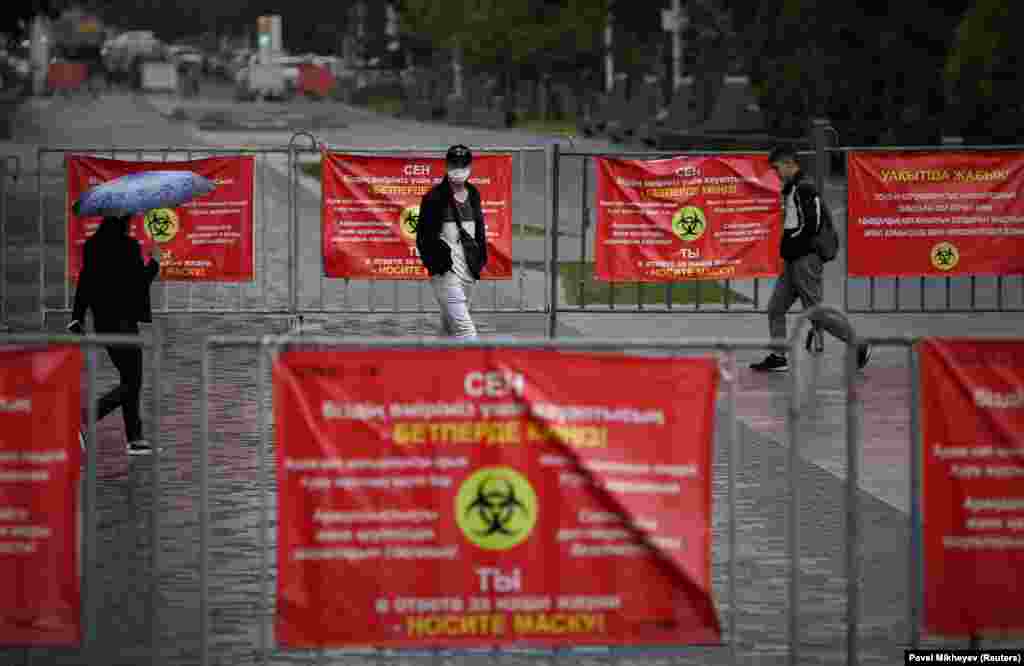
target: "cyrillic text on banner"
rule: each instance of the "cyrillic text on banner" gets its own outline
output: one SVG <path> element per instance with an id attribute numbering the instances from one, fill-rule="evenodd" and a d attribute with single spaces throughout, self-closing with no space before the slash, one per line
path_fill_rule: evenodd
<path id="1" fill-rule="evenodd" d="M 779 275 L 781 264 L 778 246 L 781 230 L 780 182 L 763 155 L 726 155 L 720 156 L 688 156 L 651 160 L 597 158 L 597 229 L 595 239 L 595 278 L 608 281 L 666 282 L 697 279 L 739 279 Z"/>
<path id="2" fill-rule="evenodd" d="M 322 162 L 322 247 L 325 275 L 331 278 L 407 280 L 425 280 L 429 276 L 417 255 L 416 236 L 421 198 L 445 176 L 445 159 L 413 155 L 387 156 L 346 155 L 324 152 Z M 488 247 L 488 261 L 481 275 L 481 279 L 512 279 L 512 156 L 479 154 L 473 158 L 470 182 L 480 190 Z"/>
<path id="3" fill-rule="evenodd" d="M 77 435 L 80 421 L 81 351 L 76 347 L 31 348 L 0 348 L 0 579 L 5 583 L 0 599 L 0 645 L 78 645 L 81 639 L 78 534 L 80 451 Z"/>
<path id="4" fill-rule="evenodd" d="M 180 162 L 123 161 L 76 155 L 66 157 L 68 197 L 67 208 L 67 262 L 69 279 L 76 280 L 81 269 L 82 247 L 103 220 L 99 217 L 77 217 L 70 208 L 83 192 L 97 185 L 131 173 L 153 171 L 190 170 L 213 181 L 217 187 L 211 193 L 174 208 L 156 209 L 134 215 L 129 233 L 141 242 L 144 255 L 155 242 L 161 247 L 160 280 L 185 281 L 248 282 L 254 280 L 254 229 L 253 225 L 254 159 L 250 156 L 219 157 Z"/>
<path id="5" fill-rule="evenodd" d="M 894 276 L 1008 275 L 1024 273 L 1024 153 L 1011 151 L 887 152 L 851 152 L 848 156 L 848 275 L 853 277 Z"/>
<path id="6" fill-rule="evenodd" d="M 933 634 L 955 637 L 1018 634 L 1024 629 L 1019 590 L 1024 589 L 1024 438 L 1024 342 L 962 339 L 952 340 L 928 339 L 919 345 L 924 468 L 923 481 L 925 601 L 925 627 Z"/>
<path id="7" fill-rule="evenodd" d="M 710 569 L 712 447 L 718 364 L 709 358 L 658 359 L 540 350 L 464 350 L 288 351 L 277 357 L 273 372 L 279 500 L 277 642 L 292 647 L 375 645 L 395 647 L 555 646 L 718 642 L 720 631 L 712 597 Z"/>

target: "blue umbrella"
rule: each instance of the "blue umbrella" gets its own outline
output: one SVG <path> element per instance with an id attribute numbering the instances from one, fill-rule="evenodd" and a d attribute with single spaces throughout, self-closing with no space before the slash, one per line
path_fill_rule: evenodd
<path id="1" fill-rule="evenodd" d="M 213 191 L 215 186 L 212 181 L 191 171 L 150 171 L 129 174 L 97 186 L 82 194 L 74 204 L 72 210 L 76 216 L 112 216 L 129 215 L 157 208 L 172 208 Z"/>

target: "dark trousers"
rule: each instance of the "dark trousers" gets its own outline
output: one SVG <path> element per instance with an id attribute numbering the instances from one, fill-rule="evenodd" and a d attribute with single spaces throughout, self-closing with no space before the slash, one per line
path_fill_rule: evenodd
<path id="1" fill-rule="evenodd" d="M 142 384 L 142 351 L 140 347 L 117 346 L 109 346 L 105 349 L 119 374 L 120 382 L 116 387 L 101 396 L 97 403 L 97 422 L 121 407 L 127 440 L 130 442 L 142 439 L 142 424 L 140 416 L 140 396 Z M 96 334 L 114 334 L 135 335 L 139 333 L 138 323 L 133 321 L 107 322 L 96 321 L 95 326 Z M 83 423 L 87 422 L 87 413 L 83 418 Z"/>
<path id="2" fill-rule="evenodd" d="M 822 302 L 823 292 L 823 262 L 817 254 L 809 254 L 792 261 L 785 261 L 783 271 L 777 280 L 767 308 L 769 318 L 770 334 L 773 339 L 786 342 L 786 313 L 797 300 L 801 300 L 802 306 L 806 309 Z M 849 337 L 845 328 L 835 321 L 825 320 L 819 325 L 836 338 L 849 343 Z"/>

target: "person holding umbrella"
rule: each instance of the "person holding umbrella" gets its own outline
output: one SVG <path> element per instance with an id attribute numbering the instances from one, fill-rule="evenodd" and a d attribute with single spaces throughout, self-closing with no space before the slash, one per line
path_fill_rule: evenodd
<path id="1" fill-rule="evenodd" d="M 92 312 L 94 331 L 99 334 L 139 335 L 139 322 L 153 322 L 149 295 L 150 285 L 159 272 L 159 246 L 153 245 L 148 263 L 143 263 L 140 243 L 129 235 L 131 215 L 105 216 L 96 232 L 84 244 L 82 268 L 75 293 L 70 331 L 81 335 L 87 310 Z M 127 450 L 130 455 L 143 455 L 152 453 L 152 447 L 144 437 L 140 413 L 140 396 L 143 376 L 141 348 L 136 346 L 107 346 L 106 350 L 120 377 L 119 384 L 99 398 L 97 405 L 97 421 L 121 407 L 127 441 Z M 83 424 L 87 419 L 87 412 L 83 412 Z"/>
<path id="2" fill-rule="evenodd" d="M 143 261 L 140 243 L 129 234 L 132 215 L 149 210 L 176 206 L 213 191 L 215 186 L 210 180 L 191 171 L 149 171 L 129 174 L 100 185 L 82 194 L 72 209 L 76 216 L 104 216 L 98 229 L 84 244 L 81 270 L 75 293 L 70 331 L 81 335 L 87 311 L 92 313 L 94 332 L 101 334 L 139 335 L 139 322 L 151 322 L 150 285 L 159 273 L 159 245 L 151 246 L 149 262 Z M 120 407 L 124 421 L 128 453 L 132 455 L 152 454 L 152 447 L 144 437 L 140 413 L 140 396 L 142 384 L 142 349 L 136 346 L 107 346 L 107 352 L 120 376 L 119 385 L 99 398 L 96 419 L 101 419 Z M 80 434 L 81 442 L 84 449 L 84 435 Z M 87 423 L 87 411 L 81 420 Z"/>

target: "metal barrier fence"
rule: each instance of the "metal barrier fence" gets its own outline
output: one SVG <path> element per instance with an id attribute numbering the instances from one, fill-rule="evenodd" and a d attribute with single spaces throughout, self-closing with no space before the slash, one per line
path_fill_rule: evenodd
<path id="1" fill-rule="evenodd" d="M 707 351 L 720 354 L 723 386 L 724 441 L 716 441 L 716 450 L 724 451 L 726 459 L 727 552 L 726 591 L 728 663 L 737 664 L 737 615 L 740 609 L 736 600 L 737 556 L 737 509 L 736 480 L 741 460 L 736 409 L 738 378 L 735 353 L 740 350 L 794 350 L 794 359 L 787 423 L 790 436 L 786 475 L 790 495 L 786 526 L 786 551 L 789 555 L 788 622 L 788 652 L 791 664 L 800 661 L 800 498 L 798 479 L 802 441 L 798 430 L 803 392 L 799 389 L 800 366 L 796 360 L 801 327 L 798 323 L 789 345 L 767 341 L 698 340 L 544 339 L 498 339 L 483 341 L 430 340 L 421 338 L 338 338 L 314 336 L 213 336 L 205 338 L 202 355 L 202 427 L 199 480 L 200 488 L 200 578 L 201 664 L 210 664 L 212 604 L 210 590 L 214 580 L 210 559 L 214 523 L 209 509 L 211 480 L 210 455 L 222 440 L 214 441 L 210 420 L 213 370 L 213 352 L 244 348 L 258 352 L 258 375 L 259 545 L 260 560 L 258 600 L 254 603 L 256 616 L 249 621 L 257 627 L 259 648 L 255 652 L 260 664 L 281 654 L 272 648 L 269 625 L 275 609 L 270 554 L 276 552 L 271 526 L 276 484 L 269 471 L 271 426 L 268 415 L 270 393 L 268 389 L 269 365 L 278 351 L 294 347 L 381 349 L 451 349 L 474 348 L 514 349 L 531 348 L 617 352 L 628 354 L 658 353 L 671 355 Z M 859 568 L 854 546 L 858 542 L 856 514 L 857 486 L 857 462 L 851 457 L 845 513 L 851 519 L 847 526 L 847 618 L 857 618 Z M 856 340 L 851 336 L 846 365 L 846 384 L 849 397 L 846 437 L 848 442 L 859 438 L 856 387 Z M 289 651 L 293 655 L 319 659 L 356 653 L 367 656 L 394 657 L 404 651 L 367 649 L 352 651 Z M 857 652 L 857 623 L 847 622 L 847 644 L 855 664 Z M 845 318 L 835 310 L 817 307 L 809 316 L 838 316 L 848 328 Z M 598 654 L 634 654 L 636 650 L 612 648 Z M 440 655 L 461 651 L 427 650 L 416 653 Z M 857 447 L 847 445 L 846 449 L 852 457 Z M 579 650 L 580 654 L 594 654 L 594 650 Z M 549 654 L 541 649 L 530 653 Z M 484 653 L 497 654 L 485 648 Z"/>
<path id="2" fill-rule="evenodd" d="M 294 302 L 297 314 L 381 313 L 421 314 L 438 311 L 432 293 L 425 281 L 343 279 L 326 277 L 321 249 L 321 207 L 320 182 L 309 173 L 302 175 L 304 168 L 310 172 L 317 168 L 322 150 L 338 154 L 422 157 L 443 157 L 448 146 L 364 147 L 322 145 L 311 133 L 293 135 L 291 146 L 296 156 L 291 181 L 297 184 L 292 211 L 294 227 L 298 232 L 292 252 L 299 260 L 294 263 L 296 271 L 292 279 L 300 291 Z M 475 289 L 473 311 L 479 313 L 508 312 L 546 312 L 549 280 L 550 210 L 547 202 L 550 195 L 550 153 L 545 146 L 472 146 L 475 155 L 512 154 L 512 167 L 513 273 L 512 280 L 484 280 Z M 301 136 L 308 139 L 312 146 L 295 148 L 295 139 Z"/>
<path id="3" fill-rule="evenodd" d="M 699 313 L 764 313 L 776 279 L 772 278 L 711 281 L 684 281 L 650 284 L 639 282 L 603 283 L 600 291 L 608 294 L 603 300 L 590 299 L 587 288 L 594 284 L 593 269 L 596 218 L 592 206 L 591 182 L 596 183 L 595 157 L 608 157 L 638 159 L 760 153 L 756 151 L 625 151 L 587 152 L 561 149 L 556 143 L 552 160 L 552 219 L 559 220 L 552 238 L 550 334 L 556 329 L 558 313 L 574 314 Z M 814 150 L 800 152 L 822 195 L 829 202 L 844 249 L 833 267 L 826 268 L 827 273 L 841 272 L 843 311 L 852 314 L 875 313 L 952 313 L 1024 311 L 1024 276 L 885 278 L 859 278 L 846 276 L 846 187 L 834 187 L 828 178 L 832 157 L 855 151 L 1021 150 L 1024 146 L 937 146 L 852 148 L 828 146 L 827 136 L 835 129 L 818 122 L 813 128 Z M 568 260 L 559 247 L 559 237 L 579 238 L 579 253 Z M 578 202 L 561 203 L 560 194 L 571 189 Z M 563 176 L 571 169 L 578 177 Z"/>
<path id="4" fill-rule="evenodd" d="M 86 381 L 86 440 L 84 460 L 85 475 L 84 485 L 76 490 L 82 497 L 80 512 L 81 536 L 81 612 L 82 640 L 78 652 L 88 659 L 99 638 L 98 633 L 100 599 L 105 595 L 98 575 L 97 514 L 97 429 L 97 349 L 101 347 L 136 347 L 149 352 L 150 404 L 149 417 L 151 421 L 148 438 L 153 447 L 153 471 L 151 478 L 152 507 L 149 516 L 149 533 L 153 545 L 150 555 L 151 576 L 149 580 L 146 614 L 152 619 L 149 656 L 152 664 L 159 664 L 161 603 L 160 592 L 161 549 L 160 545 L 161 515 L 160 511 L 161 479 L 158 472 L 161 455 L 161 334 L 158 326 L 154 326 L 152 336 L 131 335 L 9 334 L 0 335 L 0 348 L 20 347 L 26 348 L 56 345 L 78 347 L 84 350 Z M 22 649 L 22 663 L 31 663 L 33 647 Z M 7 650 L 12 648 L 0 648 L 0 656 Z"/>
<path id="5" fill-rule="evenodd" d="M 447 148 L 433 147 L 374 148 L 324 147 L 312 134 L 301 132 L 293 135 L 287 148 L 217 148 L 199 147 L 133 148 L 129 147 L 97 148 L 48 147 L 39 149 L 36 195 L 38 201 L 39 299 L 43 322 L 49 313 L 69 313 L 73 294 L 64 266 L 67 258 L 65 156 L 75 154 L 116 159 L 163 162 L 221 156 L 256 156 L 254 222 L 255 283 L 222 284 L 197 282 L 181 283 L 158 282 L 154 311 L 158 313 L 186 313 L 209 312 L 281 314 L 352 313 L 426 313 L 438 310 L 431 293 L 423 281 L 326 279 L 320 240 L 321 203 L 318 177 L 303 170 L 319 163 L 320 150 L 363 155 L 443 155 Z M 551 225 L 548 216 L 550 153 L 542 146 L 485 147 L 474 149 L 479 153 L 513 154 L 513 279 L 484 282 L 476 291 L 475 312 L 546 312 Z M 297 139 L 307 138 L 312 145 L 304 148 Z M 54 155 L 62 162 L 55 169 Z"/>
<path id="6" fill-rule="evenodd" d="M 63 268 L 66 255 L 64 171 L 47 166 L 47 156 L 75 153 L 114 158 L 160 161 L 230 155 L 257 156 L 254 216 L 256 279 L 252 284 L 158 283 L 157 312 L 243 312 L 277 314 L 422 313 L 437 311 L 426 285 L 419 281 L 326 279 L 320 243 L 321 196 L 314 172 L 321 150 L 360 155 L 442 155 L 444 147 L 381 147 L 372 149 L 322 145 L 311 133 L 295 133 L 286 148 L 41 148 L 38 153 L 37 189 L 40 251 L 39 292 L 43 320 L 49 312 L 68 312 L 72 288 Z M 668 282 L 656 285 L 638 282 L 602 285 L 600 297 L 593 297 L 594 212 L 592 206 L 595 158 L 603 155 L 647 159 L 684 155 L 729 155 L 742 151 L 636 152 L 599 153 L 562 150 L 556 143 L 550 154 L 544 146 L 477 147 L 479 153 L 512 153 L 515 185 L 514 202 L 513 281 L 490 281 L 477 290 L 475 312 L 547 312 L 550 332 L 555 330 L 559 313 L 764 313 L 775 279 Z M 951 313 L 1024 311 L 1024 276 L 976 276 L 929 278 L 854 278 L 845 276 L 847 243 L 841 257 L 828 272 L 841 271 L 843 310 L 850 313 Z M 845 229 L 845 196 L 827 178 L 831 159 L 854 150 L 1012 150 L 1022 146 L 972 147 L 912 147 L 858 148 L 828 146 L 827 136 L 831 128 L 820 124 L 814 127 L 815 150 L 801 152 L 835 214 L 840 230 Z M 559 250 L 560 243 L 579 239 L 578 255 Z M 311 145 L 299 145 L 304 137 Z M 0 280 L 5 290 L 9 279 Z"/>
<path id="7" fill-rule="evenodd" d="M 592 301 L 588 296 L 588 287 L 594 283 L 593 272 L 596 218 L 592 205 L 596 192 L 596 157 L 610 157 L 647 160 L 683 156 L 705 156 L 739 154 L 748 155 L 758 151 L 694 151 L 678 152 L 656 151 L 602 152 L 565 151 L 555 144 L 552 165 L 553 197 L 552 210 L 567 213 L 556 230 L 551 273 L 559 276 L 558 260 L 567 268 L 559 290 L 557 278 L 552 281 L 553 320 L 560 313 L 696 313 L 719 314 L 727 312 L 764 313 L 775 278 L 762 279 L 709 281 L 695 280 L 652 284 L 640 282 L 608 284 L 606 301 Z M 579 239 L 578 254 L 565 261 L 566 253 L 559 250 L 558 241 L 559 236 Z M 561 203 L 560 192 L 578 192 L 578 202 Z M 579 178 L 563 177 L 563 163 L 569 163 L 574 172 L 578 170 Z M 686 304 L 679 303 L 676 299 L 684 294 Z"/>
<path id="8" fill-rule="evenodd" d="M 276 350 L 302 345 L 394 348 L 530 347 L 660 355 L 717 352 L 723 357 L 715 477 L 715 589 L 723 622 L 723 649 L 701 663 L 744 663 L 752 638 L 744 633 L 774 614 L 786 630 L 770 634 L 779 644 L 756 644 L 751 648 L 795 663 L 818 663 L 823 657 L 812 639 L 829 641 L 829 655 L 845 649 L 847 664 L 865 662 L 881 640 L 892 650 L 937 644 L 921 637 L 922 545 L 920 408 L 915 337 L 866 338 L 878 348 L 904 349 L 907 361 L 870 367 L 864 381 L 855 371 L 853 348 L 848 346 L 839 400 L 819 385 L 820 356 L 805 356 L 799 341 L 807 319 L 843 316 L 826 307 L 802 314 L 789 339 L 791 374 L 781 385 L 762 375 L 754 386 L 737 372 L 737 352 L 783 348 L 772 342 L 714 340 L 500 339 L 473 343 L 422 339 L 347 339 L 294 336 L 247 337 L 211 336 L 176 361 L 177 345 L 163 343 L 164 332 L 155 328 L 152 338 L 120 336 L 0 335 L 0 345 L 75 344 L 86 346 L 90 441 L 95 441 L 96 347 L 112 344 L 136 344 L 151 350 L 149 379 L 153 444 L 173 442 L 177 449 L 164 472 L 149 479 L 154 500 L 148 526 L 154 538 L 148 587 L 148 641 L 126 648 L 124 632 L 108 634 L 107 614 L 116 619 L 117 599 L 140 591 L 114 579 L 109 593 L 95 577 L 97 520 L 110 520 L 96 513 L 96 488 L 115 487 L 131 484 L 133 478 L 97 481 L 97 450 L 87 452 L 83 541 L 83 664 L 113 652 L 136 663 L 196 663 L 194 652 L 174 659 L 196 636 L 205 663 L 244 663 L 332 657 L 334 651 L 315 654 L 271 650 L 275 488 L 268 364 Z M 869 454 L 870 424 L 862 425 L 875 390 L 890 388 L 904 377 L 910 394 L 906 407 L 906 449 L 890 450 L 907 457 L 907 511 L 888 511 L 907 529 L 906 576 L 878 582 L 876 562 L 866 562 L 863 550 L 874 547 L 903 559 L 902 542 L 874 542 L 868 504 L 861 489 L 873 471 Z M 816 550 L 814 526 L 806 523 L 821 506 L 814 478 L 801 480 L 822 443 L 832 443 L 846 460 L 841 500 L 843 523 L 826 526 L 844 537 L 834 551 L 844 562 L 830 570 L 819 562 L 830 554 Z M 739 412 L 753 400 L 758 406 L 755 419 L 785 414 L 779 467 L 760 467 L 757 476 L 737 484 L 737 478 L 763 454 L 762 447 L 744 448 Z M 758 525 L 760 540 L 778 542 L 771 552 L 755 551 L 743 519 L 753 500 L 743 489 L 775 484 L 786 508 L 778 525 Z M 880 585 L 907 588 L 888 603 L 906 611 L 906 625 L 892 612 L 880 618 L 872 614 L 871 596 Z M 826 630 L 813 624 L 821 615 L 823 589 L 842 587 L 845 615 L 832 605 Z M 43 648 L 25 648 L 21 664 L 72 663 L 67 654 L 52 656 Z M 779 596 L 753 596 L 746 580 L 739 584 L 738 569 L 754 579 L 778 578 L 770 587 Z M 778 411 L 758 397 L 768 387 L 783 388 Z M 899 435 L 900 427 L 889 414 L 872 423 Z M 200 351 L 201 392 L 187 389 L 195 379 L 196 351 Z M 395 651 L 362 650 L 364 657 L 394 658 Z M 814 413 L 816 399 L 831 405 L 832 412 Z M 173 582 L 185 586 L 183 599 L 174 600 Z M 163 487 L 180 496 L 159 502 Z M 159 447 L 152 468 L 160 470 Z M 192 544 L 198 522 L 198 550 Z M 214 372 L 222 363 L 227 375 Z"/>
<path id="9" fill-rule="evenodd" d="M 38 201 L 38 241 L 41 252 L 39 263 L 39 299 L 44 326 L 48 313 L 70 313 L 73 283 L 67 276 L 66 262 L 68 247 L 66 212 L 67 185 L 64 161 L 68 155 L 84 155 L 103 158 L 153 162 L 186 161 L 215 157 L 251 156 L 255 158 L 254 181 L 253 234 L 255 281 L 242 283 L 178 282 L 158 281 L 154 298 L 154 313 L 191 313 L 204 312 L 286 314 L 292 312 L 294 287 L 291 282 L 296 257 L 290 250 L 295 232 L 290 224 L 294 183 L 290 180 L 292 152 L 289 148 L 242 147 L 232 148 L 195 147 L 137 148 L 122 147 L 104 148 L 45 147 L 38 150 L 38 170 L 36 190 Z M 54 156 L 61 162 L 54 166 Z"/>
<path id="10" fill-rule="evenodd" d="M 844 273 L 842 309 L 849 314 L 880 313 L 955 313 L 1024 311 L 1024 275 L 1001 276 L 918 277 L 914 278 L 850 277 L 845 275 L 848 245 L 844 241 L 840 268 Z M 833 135 L 839 141 L 837 130 L 826 124 L 817 121 L 812 128 L 814 151 L 800 154 L 811 161 L 817 187 L 830 202 L 842 241 L 846 240 L 848 188 L 848 179 L 843 178 L 843 185 L 834 188 L 840 196 L 828 196 L 833 188 L 828 178 L 835 158 L 842 157 L 844 176 L 846 155 L 853 152 L 905 151 L 910 152 L 993 151 L 1022 150 L 1024 145 L 967 146 L 963 145 L 855 147 L 829 144 L 828 137 Z"/>

